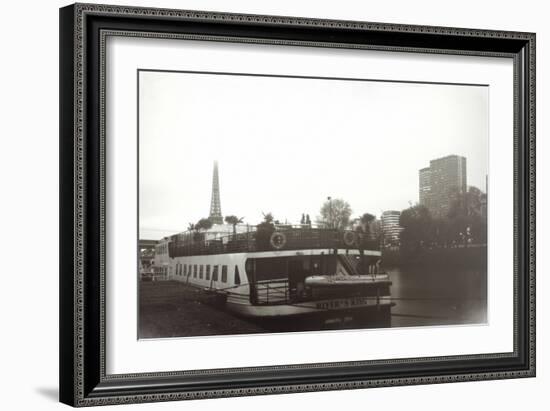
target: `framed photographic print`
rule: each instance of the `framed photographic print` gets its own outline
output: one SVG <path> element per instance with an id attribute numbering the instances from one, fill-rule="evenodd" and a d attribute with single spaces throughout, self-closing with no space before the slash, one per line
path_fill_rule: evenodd
<path id="1" fill-rule="evenodd" d="M 535 376 L 535 34 L 529 33 L 82 4 L 60 9 L 60 202 L 61 206 L 60 329 L 60 400 L 78 406 L 527 377 Z"/>

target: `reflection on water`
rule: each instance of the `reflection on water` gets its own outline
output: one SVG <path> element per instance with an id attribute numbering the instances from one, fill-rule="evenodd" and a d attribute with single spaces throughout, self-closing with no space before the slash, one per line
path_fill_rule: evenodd
<path id="1" fill-rule="evenodd" d="M 390 273 L 390 277 L 393 284 L 391 289 L 392 299 L 396 304 L 392 309 L 391 327 L 438 325 L 461 324 L 482 324 L 487 322 L 487 273 L 485 269 L 473 269 L 461 268 L 454 269 L 447 267 L 440 268 L 428 267 L 404 267 L 394 268 L 390 267 L 385 269 Z"/>

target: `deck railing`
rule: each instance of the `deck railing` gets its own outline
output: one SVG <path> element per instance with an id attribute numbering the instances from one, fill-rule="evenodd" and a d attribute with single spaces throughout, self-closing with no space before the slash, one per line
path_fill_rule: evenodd
<path id="1" fill-rule="evenodd" d="M 256 282 L 256 286 L 257 304 L 270 304 L 285 303 L 289 301 L 289 294 L 288 281 L 282 280 L 277 280 L 273 281 Z"/>
<path id="2" fill-rule="evenodd" d="M 200 239 L 195 241 L 191 240 L 182 241 L 175 238 L 169 243 L 169 256 L 173 258 L 183 256 L 264 251 L 297 250 L 302 249 L 341 249 L 376 250 L 380 249 L 379 241 L 371 238 L 367 235 L 356 231 L 319 228 L 279 228 L 271 230 L 258 230 L 224 236 L 209 240 Z"/>

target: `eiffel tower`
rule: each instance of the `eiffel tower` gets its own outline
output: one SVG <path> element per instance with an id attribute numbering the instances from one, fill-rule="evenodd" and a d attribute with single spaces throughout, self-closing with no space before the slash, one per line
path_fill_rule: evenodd
<path id="1" fill-rule="evenodd" d="M 223 217 L 221 211 L 221 207 L 219 186 L 218 165 L 217 161 L 215 161 L 214 164 L 212 187 L 211 203 L 210 210 L 209 218 L 213 224 L 223 224 Z"/>

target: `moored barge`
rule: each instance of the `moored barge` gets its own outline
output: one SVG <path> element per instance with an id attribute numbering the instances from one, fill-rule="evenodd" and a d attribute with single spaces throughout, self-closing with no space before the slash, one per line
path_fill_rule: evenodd
<path id="1" fill-rule="evenodd" d="M 172 279 L 198 288 L 214 297 L 219 304 L 242 316 L 274 319 L 308 317 L 323 317 L 351 315 L 355 317 L 376 318 L 379 324 L 389 325 L 392 302 L 390 292 L 391 282 L 389 276 L 380 269 L 381 255 L 378 242 L 359 232 L 306 226 L 275 225 L 269 229 L 242 225 L 238 230 L 229 225 L 217 225 L 205 232 L 190 231 L 163 238 L 156 246 L 155 266 Z"/>

